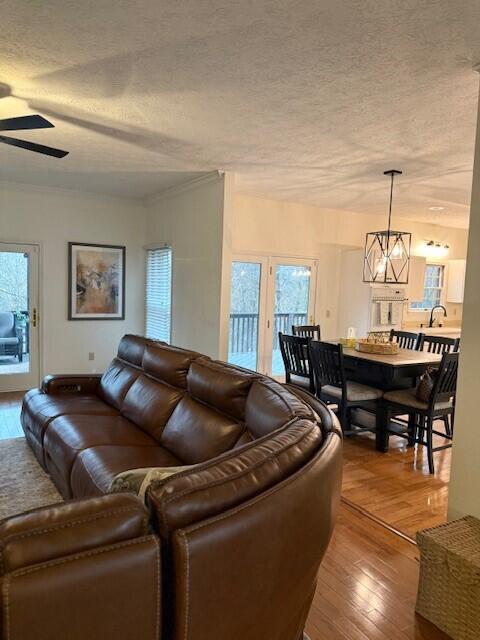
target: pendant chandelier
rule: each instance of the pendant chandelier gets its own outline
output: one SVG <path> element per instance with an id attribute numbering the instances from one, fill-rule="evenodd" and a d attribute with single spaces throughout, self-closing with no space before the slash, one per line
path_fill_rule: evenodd
<path id="1" fill-rule="evenodd" d="M 411 233 L 391 230 L 393 190 L 394 179 L 396 175 L 401 175 L 402 171 L 393 169 L 383 172 L 391 177 L 388 225 L 387 230 L 366 233 L 366 237 L 364 261 L 363 281 L 368 283 L 389 284 L 408 284 L 411 241 Z"/>

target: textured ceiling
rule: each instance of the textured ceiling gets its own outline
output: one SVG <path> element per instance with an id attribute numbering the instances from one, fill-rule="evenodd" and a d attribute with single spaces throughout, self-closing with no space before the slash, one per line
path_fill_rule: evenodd
<path id="1" fill-rule="evenodd" d="M 63 161 L 0 145 L 0 179 L 137 197 L 149 196 L 187 177 L 217 168 L 235 171 L 240 192 L 310 203 L 330 208 L 375 213 L 385 211 L 389 188 L 382 170 L 394 167 L 405 170 L 396 191 L 395 214 L 455 226 L 467 225 L 479 77 L 471 71 L 472 63 L 480 61 L 480 3 L 476 0 L 341 0 L 245 0 L 238 2 L 207 0 L 164 2 L 157 0 L 81 0 L 4 0 L 2 7 L 2 37 L 0 41 L 0 81 L 11 87 L 12 96 L 0 98 L 0 118 L 38 111 L 50 118 L 57 128 L 17 136 L 71 151 Z M 430 212 L 429 206 L 445 206 L 442 212 Z"/>

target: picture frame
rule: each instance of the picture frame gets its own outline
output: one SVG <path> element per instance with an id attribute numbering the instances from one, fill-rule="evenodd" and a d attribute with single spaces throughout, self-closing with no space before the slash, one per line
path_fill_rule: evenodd
<path id="1" fill-rule="evenodd" d="M 126 246 L 73 242 L 68 242 L 68 266 L 69 270 L 68 285 L 68 320 L 125 320 L 125 314 Z"/>

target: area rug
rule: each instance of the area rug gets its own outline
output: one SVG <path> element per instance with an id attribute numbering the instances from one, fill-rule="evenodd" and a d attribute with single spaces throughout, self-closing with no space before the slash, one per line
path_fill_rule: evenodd
<path id="1" fill-rule="evenodd" d="M 11 439 L 0 440 L 0 520 L 27 510 L 55 503 L 61 502 L 62 498 L 45 472 L 40 466 L 23 437 Z"/>

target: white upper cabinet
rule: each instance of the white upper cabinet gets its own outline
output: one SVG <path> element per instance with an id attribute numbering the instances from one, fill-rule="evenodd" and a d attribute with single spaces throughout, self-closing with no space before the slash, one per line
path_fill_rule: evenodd
<path id="1" fill-rule="evenodd" d="M 415 302 L 422 301 L 424 297 L 425 276 L 426 262 L 426 258 L 421 256 L 410 256 L 409 275 L 409 281 L 406 290 L 406 296 L 410 302 Z"/>
<path id="2" fill-rule="evenodd" d="M 463 303 L 465 279 L 466 261 L 465 259 L 460 259 L 456 260 L 449 260 L 448 264 L 447 285 L 446 301 L 452 303 Z"/>

